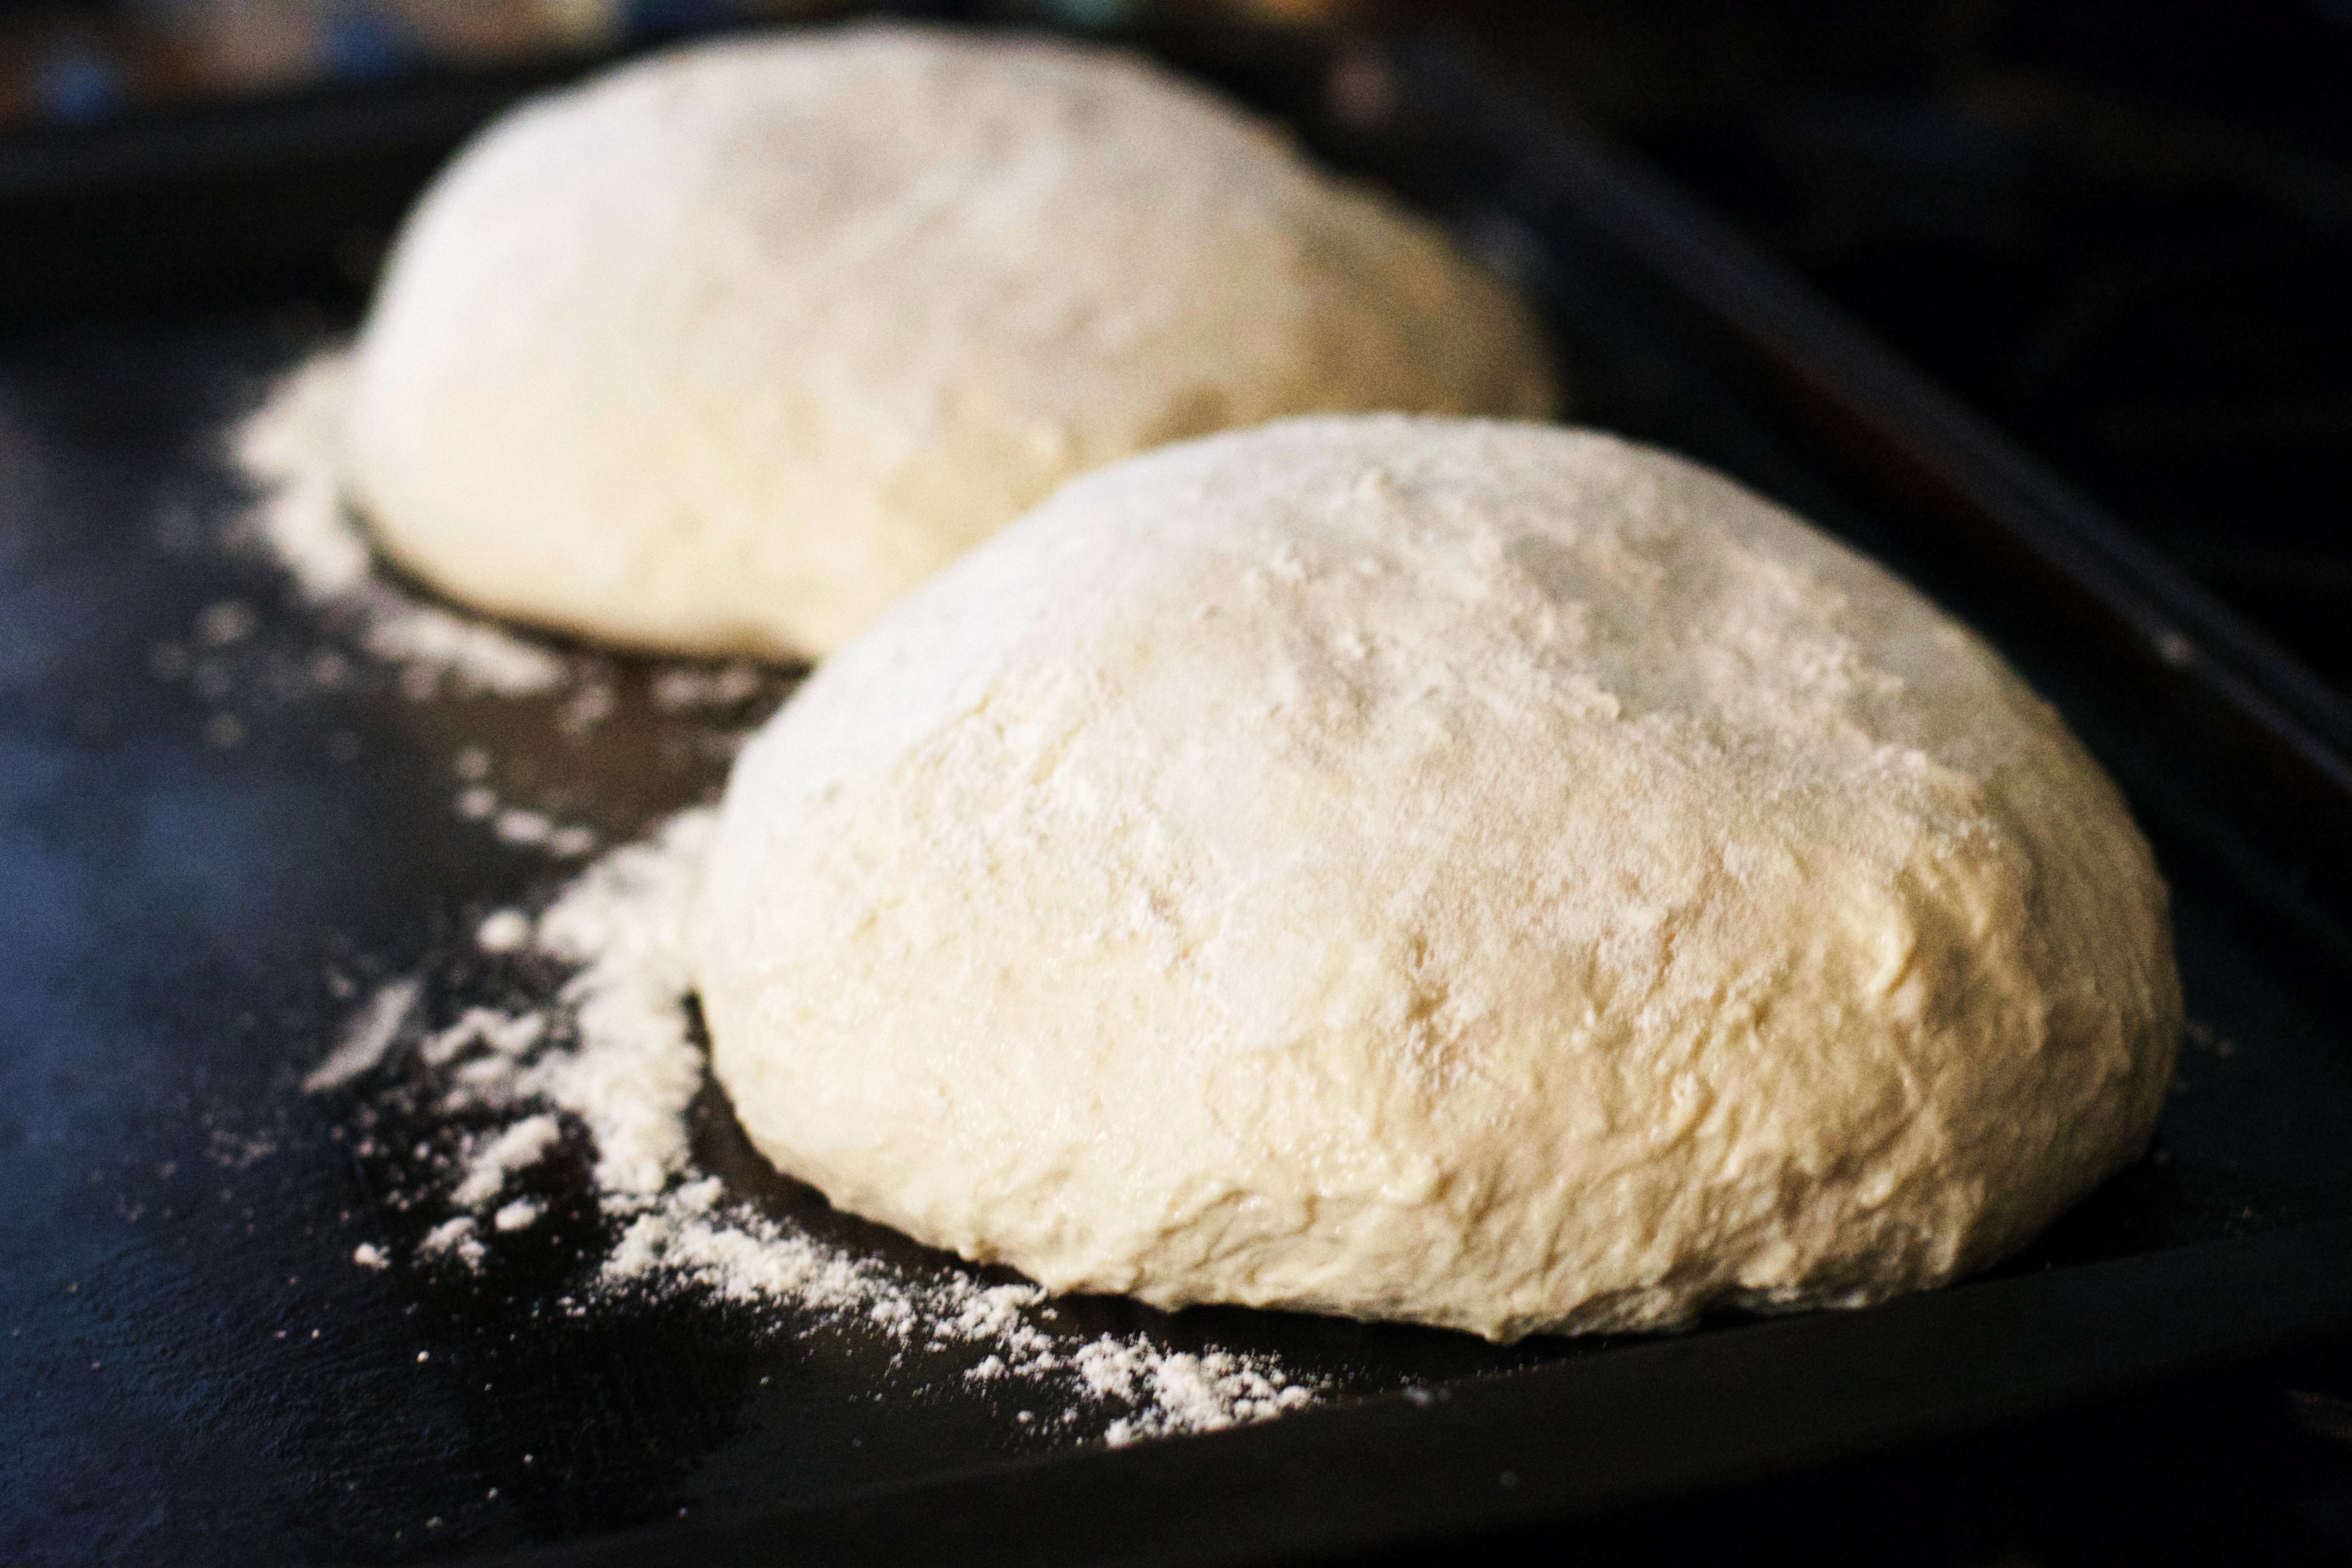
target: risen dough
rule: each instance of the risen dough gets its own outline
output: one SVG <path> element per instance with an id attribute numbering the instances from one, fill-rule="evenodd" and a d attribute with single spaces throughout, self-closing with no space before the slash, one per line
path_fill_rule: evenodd
<path id="1" fill-rule="evenodd" d="M 1208 93 L 1113 51 L 887 26 L 685 48 L 530 104 L 496 122 L 436 181 L 402 235 L 358 346 L 347 483 L 394 558 L 456 597 L 526 620 L 652 648 L 798 657 L 829 652 L 897 596 L 1081 470 L 1169 440 L 1295 412 L 1378 408 L 1545 416 L 1556 395 L 1530 314 L 1422 220 L 1313 171 L 1279 135 Z"/>
<path id="2" fill-rule="evenodd" d="M 1857 1304 L 1948 1280 L 2011 1249 L 2145 1145 L 2164 1093 L 2181 1013 L 2163 885 L 2119 795 L 2059 721 L 1980 641 L 1898 580 L 1770 505 L 1690 463 L 1588 432 L 1381 416 L 1292 421 L 1170 447 L 1085 478 L 907 600 L 822 668 L 742 753 L 724 805 L 694 936 L 718 1073 L 755 1144 L 845 1207 L 1059 1288 L 1417 1320 L 1491 1335 L 1672 1326 L 1706 1307 Z"/>

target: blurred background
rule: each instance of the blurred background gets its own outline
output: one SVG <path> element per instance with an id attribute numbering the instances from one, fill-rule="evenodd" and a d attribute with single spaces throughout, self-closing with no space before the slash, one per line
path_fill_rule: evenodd
<path id="1" fill-rule="evenodd" d="M 1477 34 L 1521 71 L 1631 142 L 2139 531 L 2340 689 L 2352 690 L 2352 552 L 2340 524 L 2352 424 L 2352 0 L 1018 0 L 992 9 L 1101 28 L 1173 16 L 1318 26 L 1447 25 Z M 69 144 L 77 132 L 222 99 L 355 89 L 401 78 L 542 71 L 636 44 L 747 22 L 835 15 L 860 8 L 817 0 L 0 0 L 0 143 Z M 375 259 L 362 236 L 348 265 L 362 275 Z"/>

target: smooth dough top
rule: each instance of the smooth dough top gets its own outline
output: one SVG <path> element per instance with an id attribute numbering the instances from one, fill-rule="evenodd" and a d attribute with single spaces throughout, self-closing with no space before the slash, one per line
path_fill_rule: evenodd
<path id="1" fill-rule="evenodd" d="M 1980 640 L 1885 571 L 1706 469 L 1597 434 L 1503 423 L 1370 416 L 1294 420 L 1166 448 L 1084 478 L 909 598 L 816 673 L 741 754 L 721 815 L 693 936 L 717 1072 L 757 1147 L 848 1209 L 1060 1288 L 1413 1320 L 1490 1335 L 1675 1326 L 1707 1307 L 1857 1304 L 1948 1280 L 2014 1247 L 2145 1145 L 2162 1103 L 2181 1016 L 2164 886 L 2119 795 L 2063 725 Z"/>
<path id="2" fill-rule="evenodd" d="M 1315 171 L 1281 135 L 1215 96 L 1121 53 L 1055 42 L 876 26 L 681 48 L 527 105 L 495 122 L 436 180 L 403 231 L 358 344 L 346 484 L 394 559 L 452 595 L 495 612 L 601 639 L 667 650 L 801 658 L 830 652 L 901 593 L 1083 470 L 1164 442 L 1295 413 L 1371 409 L 1546 417 L 1558 394 L 1530 312 L 1422 218 Z"/>

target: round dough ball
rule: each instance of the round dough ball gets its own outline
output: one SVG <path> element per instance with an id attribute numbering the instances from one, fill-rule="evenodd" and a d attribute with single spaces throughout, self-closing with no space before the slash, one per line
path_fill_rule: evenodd
<path id="1" fill-rule="evenodd" d="M 1063 1289 L 1129 1292 L 1162 1306 L 1221 1300 L 1451 1325 L 1489 1336 L 1677 1326 L 1709 1306 L 1855 1305 L 1946 1281 L 2012 1248 L 2144 1146 L 2160 1108 L 2181 1016 L 2164 886 L 2121 797 L 2058 719 L 1978 638 L 1883 570 L 1718 476 L 1669 456 L 1583 431 L 1391 416 L 1297 420 L 1171 447 L 1085 478 L 910 597 L 817 672 L 739 759 L 708 866 L 693 937 L 717 1071 L 754 1144 L 844 1207 Z"/>
<path id="2" fill-rule="evenodd" d="M 1547 416 L 1557 395 L 1538 328 L 1521 301 L 1454 251 L 1433 225 L 1314 171 L 1281 135 L 1211 94 L 1122 54 L 1058 43 L 874 26 L 683 48 L 527 105 L 498 121 L 445 172 L 407 222 L 359 342 L 347 441 L 347 486 L 392 558 L 439 589 L 487 610 L 600 639 L 673 651 L 797 658 L 828 653 L 913 585 L 1082 470 L 1171 440 L 1301 411 L 1373 409 Z"/>

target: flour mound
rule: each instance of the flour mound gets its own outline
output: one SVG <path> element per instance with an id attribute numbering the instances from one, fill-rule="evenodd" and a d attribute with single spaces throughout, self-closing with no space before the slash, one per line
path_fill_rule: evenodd
<path id="1" fill-rule="evenodd" d="M 1122 54 L 1055 42 L 865 26 L 684 47 L 526 105 L 496 122 L 435 183 L 402 234 L 355 354 L 346 482 L 391 557 L 457 600 L 524 621 L 656 650 L 798 658 L 829 652 L 902 593 L 1081 470 L 1172 439 L 1296 412 L 1369 408 L 1545 416 L 1557 394 L 1530 313 L 1423 221 L 1313 170 L 1279 134 L 1209 93 Z"/>
<path id="2" fill-rule="evenodd" d="M 815 674 L 740 756 L 705 871 L 694 956 L 718 1073 L 757 1147 L 842 1206 L 1059 1289 L 1129 1292 L 1159 1305 L 1231 1301 L 1446 1324 L 1493 1336 L 1675 1326 L 1717 1302 L 1769 1309 L 1863 1303 L 1948 1280 L 2011 1249 L 2143 1146 L 2158 1114 L 2181 1018 L 2163 885 L 2119 795 L 2059 721 L 1979 640 L 1900 582 L 1780 510 L 1697 467 L 1590 432 L 1381 416 L 1293 421 L 1165 449 L 1085 478 L 903 603 Z"/>

